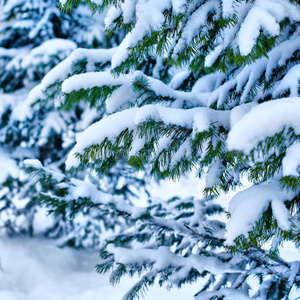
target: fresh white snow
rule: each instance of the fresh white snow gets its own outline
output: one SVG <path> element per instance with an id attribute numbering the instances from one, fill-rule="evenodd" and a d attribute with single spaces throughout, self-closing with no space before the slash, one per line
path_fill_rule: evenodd
<path id="1" fill-rule="evenodd" d="M 299 121 L 300 111 L 300 98 L 291 98 L 281 99 L 263 103 L 253 108 L 238 121 L 233 126 L 229 133 L 227 143 L 229 150 L 239 150 L 248 153 L 256 146 L 258 142 L 262 141 L 268 137 L 271 137 L 280 132 L 285 128 L 293 128 L 296 134 L 300 134 L 300 125 Z"/>
<path id="2" fill-rule="evenodd" d="M 300 155 L 300 143 L 298 142 L 296 142 L 293 144 L 288 148 L 287 147 L 286 155 L 283 159 L 282 163 L 283 171 L 283 176 L 287 176 L 290 175 L 295 176 L 299 176 Z"/>
<path id="3" fill-rule="evenodd" d="M 124 295 L 138 279 L 137 277 L 131 278 L 127 277 L 121 280 L 120 285 L 112 286 L 109 282 L 109 275 L 100 275 L 95 272 L 95 265 L 100 262 L 98 251 L 94 250 L 76 250 L 68 248 L 58 248 L 53 240 L 22 238 L 12 238 L 0 237 L 0 259 L 1 263 L 0 272 L 0 299 L 7 300 L 90 300 L 102 299 L 120 300 Z M 192 299 L 198 288 L 198 285 L 188 286 L 179 290 L 174 288 L 169 292 L 164 287 L 160 288 L 156 283 L 155 287 L 150 289 L 145 300 L 155 300 L 159 299 L 170 300 Z"/>
<path id="4" fill-rule="evenodd" d="M 232 244 L 237 237 L 242 234 L 247 237 L 250 230 L 255 223 L 261 216 L 263 212 L 268 206 L 271 203 L 274 216 L 278 222 L 278 226 L 284 230 L 288 229 L 290 227 L 289 220 L 289 212 L 283 203 L 285 200 L 293 198 L 296 194 L 295 192 L 282 190 L 278 181 L 263 183 L 258 185 L 254 185 L 236 194 L 231 200 L 229 206 L 229 212 L 231 216 L 227 225 L 226 240 L 227 244 Z"/>

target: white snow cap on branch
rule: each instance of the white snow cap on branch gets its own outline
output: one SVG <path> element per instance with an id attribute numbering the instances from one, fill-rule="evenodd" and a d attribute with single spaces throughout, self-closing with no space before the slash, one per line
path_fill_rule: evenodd
<path id="1" fill-rule="evenodd" d="M 110 60 L 116 48 L 106 49 L 90 49 L 78 48 L 73 51 L 69 57 L 68 57 L 55 67 L 43 78 L 42 82 L 33 89 L 31 91 L 27 99 L 28 105 L 30 105 L 40 99 L 45 98 L 44 94 L 49 87 L 57 82 L 60 82 L 71 76 L 73 71 L 72 69 L 75 63 L 85 59 L 87 59 L 87 65 L 91 65 L 97 62 L 106 62 Z"/>
<path id="2" fill-rule="evenodd" d="M 299 85 L 300 73 L 300 65 L 298 64 L 297 64 L 290 69 L 280 82 L 280 83 L 276 88 L 273 93 L 273 95 L 277 96 L 278 95 L 281 93 L 282 93 L 287 90 L 289 90 L 292 97 L 294 97 L 298 96 Z"/>
<path id="3" fill-rule="evenodd" d="M 295 6 L 290 3 L 290 1 L 284 0 L 271 1 L 269 0 L 257 0 L 252 8 L 251 8 L 242 25 L 238 35 L 238 42 L 241 54 L 244 55 L 248 55 L 251 51 L 260 33 L 260 30 L 262 30 L 266 33 L 272 36 L 277 36 L 280 32 L 280 28 L 279 24 L 283 19 L 287 17 L 293 21 L 300 21 L 300 11 L 295 9 Z"/>
<path id="4" fill-rule="evenodd" d="M 73 156 L 77 153 L 83 154 L 85 149 L 93 145 L 101 144 L 106 137 L 113 143 L 120 133 L 126 129 L 133 130 L 138 125 L 148 120 L 163 121 L 165 124 L 181 126 L 193 129 L 194 133 L 208 130 L 211 124 L 217 122 L 226 129 L 229 125 L 229 111 L 219 111 L 203 107 L 184 110 L 171 108 L 155 105 L 146 105 L 140 108 L 131 108 L 111 115 L 90 126 L 76 138 L 77 143 L 69 155 L 66 163 L 67 169 L 79 166 L 79 161 Z"/>
<path id="5" fill-rule="evenodd" d="M 107 71 L 103 72 L 91 72 L 75 75 L 65 80 L 62 85 L 62 92 L 65 93 L 70 93 L 74 91 L 77 91 L 81 89 L 88 89 L 99 86 L 100 84 L 103 86 L 107 85 L 108 86 L 120 85 L 128 83 L 128 81 L 127 76 L 121 76 L 117 77 L 117 78 L 112 75 L 110 71 Z M 130 75 L 129 82 L 130 82 L 131 77 Z"/>
<path id="6" fill-rule="evenodd" d="M 181 257 L 177 255 L 170 251 L 168 247 L 163 246 L 157 249 L 136 249 L 136 250 L 121 248 L 114 247 L 112 244 L 107 247 L 111 253 L 113 253 L 117 262 L 123 264 L 137 263 L 139 264 L 145 262 L 143 261 L 149 260 L 154 263 L 153 269 L 160 271 L 169 266 L 186 267 L 190 270 L 193 268 L 197 269 L 199 273 L 201 273 L 206 270 L 214 274 L 221 274 L 226 271 L 230 271 L 227 265 L 223 263 L 216 257 L 208 257 L 197 255 L 191 255 L 187 257 Z"/>
<path id="7" fill-rule="evenodd" d="M 284 204 L 284 200 L 289 200 L 295 196 L 297 192 L 282 190 L 278 181 L 274 181 L 272 182 L 252 186 L 249 188 L 236 194 L 230 202 L 229 210 L 231 217 L 227 226 L 226 239 L 227 237 L 227 244 L 232 244 L 237 237 L 241 235 L 248 236 L 248 232 L 252 229 L 255 223 L 262 215 L 267 208 L 269 204 L 271 204 L 274 217 L 277 219 L 279 227 L 284 230 L 288 230 L 290 227 L 289 216 L 289 212 Z"/>
<path id="8" fill-rule="evenodd" d="M 283 176 L 290 176 L 288 175 L 295 176 L 299 176 L 300 155 L 300 143 L 298 142 L 296 142 L 293 144 L 288 148 L 287 149 L 285 157 L 284 157 L 282 162 L 283 172 Z"/>
<path id="9" fill-rule="evenodd" d="M 255 107 L 247 113 L 237 122 L 233 126 L 228 136 L 227 145 L 229 150 L 237 150 L 245 152 L 247 154 L 261 141 L 262 141 L 268 137 L 271 137 L 280 132 L 285 128 L 293 128 L 296 134 L 300 134 L 300 125 L 299 121 L 300 115 L 300 97 L 295 98 L 285 98 L 263 103 Z"/>
<path id="10" fill-rule="evenodd" d="M 225 18 L 231 16 L 233 13 L 234 15 L 234 5 L 235 1 L 233 0 L 222 0 L 222 5 L 223 9 L 222 13 Z"/>
<path id="11" fill-rule="evenodd" d="M 160 29 L 165 20 L 163 12 L 171 6 L 170 0 L 159 0 L 161 1 L 153 0 L 149 0 L 147 1 L 139 1 L 136 5 L 136 18 L 137 20 L 135 26 L 129 34 L 127 34 L 115 53 L 112 58 L 112 69 L 118 66 L 128 58 L 128 48 L 136 46 L 141 39 L 145 36 L 150 34 L 154 30 Z M 105 22 L 108 24 L 108 21 Z"/>

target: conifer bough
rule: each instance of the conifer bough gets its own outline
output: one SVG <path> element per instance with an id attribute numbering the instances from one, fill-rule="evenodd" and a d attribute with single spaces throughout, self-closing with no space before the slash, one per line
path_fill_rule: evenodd
<path id="1" fill-rule="evenodd" d="M 296 295 L 300 283 L 299 262 L 286 262 L 280 256 L 279 247 L 285 240 L 299 244 L 299 167 L 300 103 L 299 92 L 300 26 L 300 7 L 298 1 L 279 0 L 273 1 L 196 0 L 94 1 L 84 1 L 95 11 L 109 8 L 105 21 L 107 35 L 122 29 L 126 34 L 122 42 L 111 53 L 110 65 L 106 69 L 97 67 L 96 60 L 100 61 L 104 50 L 98 49 L 98 57 L 82 50 L 80 58 L 88 60 L 90 69 L 75 73 L 74 67 L 79 61 L 75 51 L 64 63 L 63 74 L 59 65 L 47 75 L 44 81 L 29 97 L 33 102 L 47 97 L 47 92 L 56 83 L 63 96 L 62 105 L 75 103 L 81 99 L 99 107 L 105 101 L 107 113 L 105 117 L 85 130 L 77 139 L 77 143 L 67 159 L 67 169 L 72 170 L 88 167 L 100 173 L 106 173 L 122 158 L 139 169 L 149 166 L 151 173 L 161 178 L 179 178 L 193 169 L 206 184 L 202 199 L 173 199 L 166 201 L 153 201 L 144 209 L 126 211 L 126 215 L 132 222 L 131 228 L 107 240 L 101 251 L 102 262 L 97 266 L 100 273 L 111 271 L 111 283 L 117 283 L 124 274 L 140 274 L 140 279 L 123 298 L 136 299 L 156 280 L 161 284 L 166 283 L 170 286 L 178 286 L 198 280 L 199 290 L 194 299 L 287 299 Z M 226 209 L 215 202 L 221 195 L 240 186 L 243 177 L 252 185 L 240 191 L 231 199 L 228 210 L 229 222 L 223 222 L 218 216 Z M 78 1 L 61 1 L 63 8 L 71 9 Z"/>

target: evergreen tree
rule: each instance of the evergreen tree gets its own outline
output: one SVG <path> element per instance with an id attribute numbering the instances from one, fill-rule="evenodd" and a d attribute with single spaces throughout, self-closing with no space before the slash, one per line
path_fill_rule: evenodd
<path id="1" fill-rule="evenodd" d="M 107 116 L 89 127 L 80 135 L 66 162 L 68 170 L 73 171 L 88 168 L 102 174 L 109 171 L 121 160 L 125 159 L 138 170 L 149 166 L 151 174 L 161 178 L 179 178 L 191 170 L 196 170 L 198 177 L 206 182 L 202 199 L 173 199 L 166 201 L 153 200 L 144 208 L 121 206 L 118 201 L 109 207 L 128 219 L 132 227 L 106 240 L 101 250 L 102 261 L 98 266 L 99 273 L 111 271 L 111 281 L 116 284 L 124 274 L 141 274 L 139 282 L 125 295 L 123 299 L 136 299 L 158 278 L 159 283 L 178 286 L 201 278 L 201 287 L 195 299 L 288 299 L 291 292 L 300 286 L 299 262 L 288 263 L 280 257 L 279 247 L 285 240 L 299 244 L 299 71 L 299 33 L 300 9 L 298 1 L 279 0 L 273 1 L 265 0 L 245 1 L 223 0 L 192 1 L 188 0 L 92 1 L 85 2 L 96 11 L 109 7 L 105 22 L 107 35 L 121 29 L 128 33 L 119 46 L 103 53 L 84 50 L 75 52 L 46 76 L 41 84 L 31 92 L 30 101 L 47 101 L 60 95 L 61 106 L 71 107 L 83 100 L 92 105 L 106 105 Z M 227 213 L 230 221 L 224 222 L 219 216 L 226 209 L 216 203 L 219 196 L 242 185 L 241 178 L 247 178 L 251 186 L 237 193 L 231 200 Z M 109 68 L 99 68 L 99 58 L 109 54 L 111 63 Z M 74 66 L 88 60 L 90 69 L 75 70 Z M 78 1 L 61 1 L 65 9 L 71 9 Z M 253 276 L 258 277 L 258 288 L 253 287 Z M 48 204 L 55 209 L 56 205 L 48 198 Z"/>
<path id="2" fill-rule="evenodd" d="M 96 47 L 102 44 L 106 45 L 107 41 L 103 35 L 103 25 L 100 18 L 97 23 L 95 18 L 91 18 L 89 11 L 80 6 L 75 9 L 72 15 L 62 13 L 58 7 L 59 2 L 54 0 L 45 0 L 41 1 L 27 0 L 19 1 L 14 0 L 3 2 L 1 8 L 1 18 L 0 61 L 1 65 L 0 80 L 0 87 L 6 92 L 11 92 L 24 86 L 30 82 L 35 81 L 39 81 L 44 77 L 46 73 L 66 57 L 78 46 Z"/>
<path id="3" fill-rule="evenodd" d="M 49 237 L 63 237 L 60 243 L 80 247 L 98 246 L 101 233 L 108 229 L 122 229 L 126 223 L 121 220 L 113 222 L 105 217 L 107 211 L 102 209 L 98 214 L 100 208 L 96 205 L 83 204 L 87 198 L 82 190 L 82 182 L 90 182 L 90 188 L 98 191 L 98 198 L 109 199 L 112 194 L 130 201 L 140 191 L 145 192 L 145 178 L 133 174 L 126 164 L 121 163 L 100 179 L 91 172 L 78 172 L 71 181 L 64 176 L 64 163 L 67 154 L 75 144 L 75 135 L 97 120 L 101 118 L 104 112 L 103 107 L 91 108 L 79 103 L 73 110 L 56 110 L 54 101 L 27 104 L 26 100 L 30 89 L 41 81 L 47 72 L 68 56 L 74 50 L 79 47 L 91 48 L 92 53 L 95 47 L 110 47 L 118 43 L 118 34 L 107 40 L 103 33 L 104 29 L 103 14 L 91 17 L 90 10 L 78 4 L 71 14 L 62 13 L 58 6 L 60 1 L 54 0 L 37 1 L 33 0 L 4 1 L 1 7 L 2 17 L 0 43 L 0 62 L 1 66 L 0 77 L 1 99 L 0 122 L 0 153 L 2 170 L 0 178 L 0 225 L 8 235 L 25 234 L 43 234 Z M 42 204 L 51 195 L 63 197 L 68 185 L 73 190 L 78 203 L 72 206 L 72 210 L 76 210 L 76 215 L 67 211 L 66 201 L 56 202 L 58 207 L 53 213 L 54 217 L 45 222 L 40 217 L 47 212 L 37 204 Z M 27 169 L 35 172 L 34 166 L 44 166 L 43 172 L 39 171 L 38 176 L 26 175 L 23 169 L 23 159 L 27 159 Z M 99 58 L 98 67 L 106 67 L 110 62 L 110 55 Z M 75 67 L 79 73 L 89 64 L 85 61 Z M 39 193 L 43 193 L 42 199 Z"/>

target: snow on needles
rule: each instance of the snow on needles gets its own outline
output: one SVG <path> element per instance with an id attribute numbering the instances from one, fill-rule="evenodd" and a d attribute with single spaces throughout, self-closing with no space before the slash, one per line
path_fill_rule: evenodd
<path id="1" fill-rule="evenodd" d="M 296 195 L 296 192 L 282 190 L 278 181 L 274 181 L 272 182 L 252 186 L 249 188 L 236 194 L 230 202 L 229 210 L 231 217 L 227 226 L 226 238 L 228 244 L 232 244 L 237 237 L 243 234 L 243 235 L 248 236 L 248 232 L 252 229 L 253 225 L 261 216 L 264 211 L 271 202 L 274 217 L 277 219 L 279 227 L 284 230 L 288 230 L 290 228 L 289 217 L 289 213 L 283 202 L 288 199 L 290 199 Z"/>
<path id="2" fill-rule="evenodd" d="M 78 48 L 73 51 L 70 56 L 63 61 L 55 67 L 43 78 L 42 82 L 33 89 L 30 93 L 27 100 L 29 104 L 31 104 L 44 97 L 44 94 L 48 88 L 56 82 L 60 82 L 64 80 L 71 75 L 73 71 L 73 67 L 76 62 L 87 59 L 87 66 L 94 64 L 96 62 L 105 62 L 110 60 L 112 56 L 115 51 L 115 48 L 107 49 L 88 49 Z"/>
<path id="3" fill-rule="evenodd" d="M 108 250 L 113 253 L 117 262 L 124 264 L 128 264 L 132 263 L 141 262 L 148 260 L 155 262 L 153 269 L 158 271 L 162 270 L 170 265 L 173 266 L 187 268 L 189 271 L 194 268 L 200 273 L 207 270 L 214 274 L 221 274 L 225 271 L 229 271 L 227 266 L 223 263 L 216 257 L 208 257 L 197 255 L 191 255 L 187 257 L 180 257 L 172 252 L 170 251 L 169 247 L 163 246 L 157 249 L 138 249 L 134 250 L 122 248 L 117 248 L 112 245 L 108 245 Z"/>
<path id="4" fill-rule="evenodd" d="M 223 9 L 222 13 L 225 18 L 231 16 L 234 12 L 234 2 L 236 1 L 232 0 L 222 0 L 222 5 Z"/>
<path id="5" fill-rule="evenodd" d="M 263 103 L 255 107 L 247 113 L 237 122 L 233 126 L 228 136 L 227 145 L 229 150 L 237 150 L 245 152 L 247 155 L 256 146 L 258 142 L 262 141 L 268 137 L 271 137 L 280 132 L 285 128 L 293 128 L 296 134 L 300 134 L 300 124 L 299 120 L 300 116 L 300 98 L 285 98 Z"/>
<path id="6" fill-rule="evenodd" d="M 75 75 L 65 80 L 62 85 L 62 92 L 67 94 L 82 89 L 87 89 L 99 86 L 100 84 L 106 86 L 104 85 L 110 86 L 121 85 L 125 83 L 127 83 L 126 77 L 125 76 L 113 77 L 109 70 L 105 72 L 90 72 L 82 74 Z"/>
<path id="7" fill-rule="evenodd" d="M 229 126 L 229 112 L 225 111 L 219 111 L 203 107 L 184 110 L 159 106 L 157 105 L 146 105 L 140 108 L 132 108 L 116 113 L 105 118 L 87 128 L 86 130 L 77 137 L 77 143 L 69 155 L 66 163 L 67 169 L 79 166 L 79 161 L 73 156 L 77 153 L 83 154 L 84 150 L 90 146 L 100 144 L 107 138 L 113 143 L 120 133 L 126 129 L 133 130 L 138 125 L 148 120 L 162 121 L 166 124 L 171 124 L 185 127 L 193 129 L 194 132 L 202 132 L 208 130 L 212 123 L 217 122 L 222 126 L 226 128 Z"/>
<path id="8" fill-rule="evenodd" d="M 269 1 L 271 0 L 256 0 L 254 6 L 248 13 L 242 25 L 238 35 L 238 42 L 241 54 L 244 55 L 248 55 L 251 51 L 259 35 L 261 30 L 272 36 L 277 36 L 280 32 L 280 27 L 279 23 L 288 16 L 292 21 L 300 21 L 300 14 L 299 10 L 295 10 L 289 1 L 285 0 Z"/>
<path id="9" fill-rule="evenodd" d="M 242 55 L 248 55 L 251 51 L 260 33 L 260 29 L 263 28 L 268 33 L 273 36 L 278 35 L 280 30 L 279 25 L 274 17 L 270 14 L 264 10 L 258 7 L 253 7 L 250 11 L 240 29 L 239 34 L 239 47 Z"/>
<path id="10" fill-rule="evenodd" d="M 164 22 L 165 18 L 163 12 L 171 6 L 171 0 L 159 0 L 161 1 L 153 0 L 147 1 L 139 1 L 136 6 L 136 24 L 132 31 L 128 34 L 126 36 L 120 45 L 115 53 L 112 58 L 112 69 L 118 66 L 128 58 L 128 48 L 136 46 L 141 39 L 145 36 L 150 34 L 154 30 L 159 30 Z"/>
<path id="11" fill-rule="evenodd" d="M 275 96 L 280 94 L 287 90 L 291 91 L 290 92 L 290 96 L 293 97 L 299 96 L 298 95 L 299 84 L 300 74 L 300 65 L 298 64 L 291 68 L 283 78 L 280 83 L 276 88 L 273 93 Z"/>
<path id="12" fill-rule="evenodd" d="M 299 172 L 300 158 L 300 143 L 298 142 L 296 142 L 288 148 L 287 149 L 285 157 L 284 157 L 282 162 L 283 172 L 283 176 L 290 176 L 288 175 L 295 176 L 299 176 Z"/>
<path id="13" fill-rule="evenodd" d="M 107 117 L 88 128 L 78 137 L 76 145 L 68 159 L 67 164 L 69 167 L 77 165 L 70 157 L 77 153 L 83 153 L 85 149 L 95 144 L 100 144 L 106 137 L 113 142 L 124 129 L 132 130 L 138 125 L 149 119 L 175 125 L 188 127 L 194 130 L 194 133 L 205 131 L 209 128 L 212 123 L 216 122 L 225 128 L 231 127 L 228 135 L 227 144 L 228 150 L 235 150 L 242 151 L 247 154 L 261 141 L 280 132 L 285 128 L 293 128 L 296 134 L 300 134 L 300 125 L 299 121 L 300 109 L 300 98 L 285 98 L 264 103 L 259 105 L 255 104 L 247 104 L 239 106 L 230 111 L 220 111 L 202 107 L 183 110 L 184 109 L 169 108 L 156 105 L 147 105 L 141 108 L 131 108 Z M 295 175 L 296 169 L 290 170 L 288 166 L 292 150 L 288 150 L 284 163 L 287 174 Z"/>
<path id="14" fill-rule="evenodd" d="M 213 11 L 219 13 L 219 1 L 213 0 L 211 0 L 201 5 L 190 17 L 187 21 L 184 28 L 181 36 L 177 43 L 177 44 L 174 49 L 174 56 L 184 49 L 184 46 L 190 44 L 194 36 L 196 36 L 199 31 L 199 28 L 205 24 L 206 24 L 207 20 L 207 15 Z"/>

